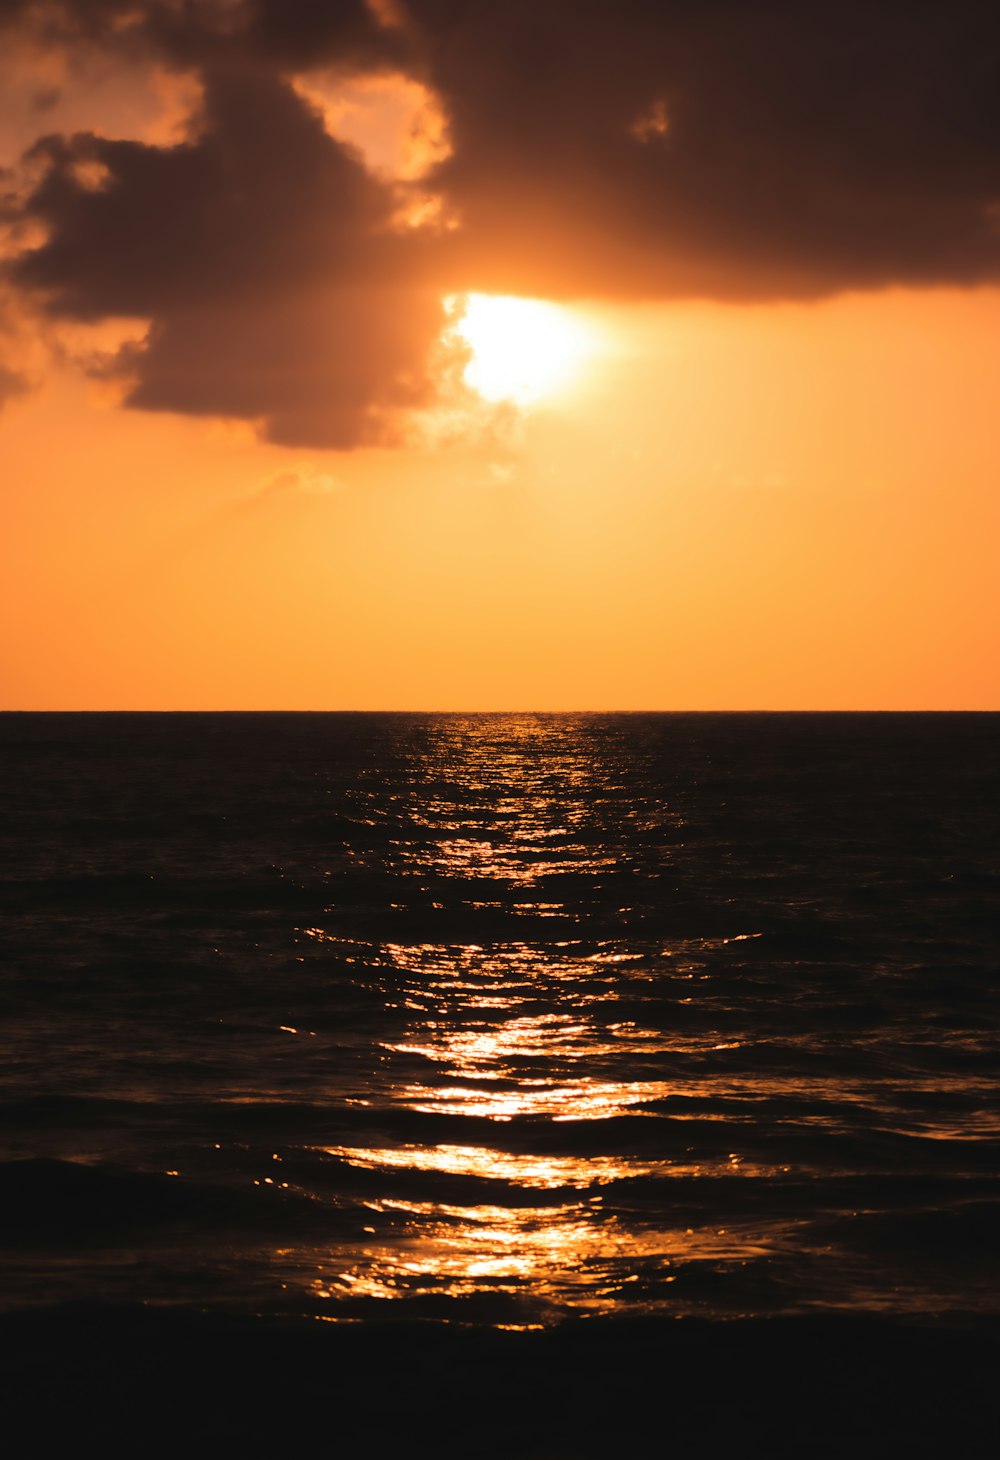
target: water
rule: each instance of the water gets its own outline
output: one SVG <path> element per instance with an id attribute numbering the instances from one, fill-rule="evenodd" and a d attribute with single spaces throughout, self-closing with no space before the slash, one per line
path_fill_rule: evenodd
<path id="1" fill-rule="evenodd" d="M 532 1329 L 576 1317 L 695 1315 L 710 1319 L 839 1312 L 972 1319 L 1000 1308 L 998 1045 L 997 715 L 70 715 L 2 716 L 5 780 L 2 996 L 10 1049 L 3 1068 L 0 1203 L 4 1302 L 17 1311 L 81 1301 L 304 1319 L 433 1319 L 485 1328 Z"/>

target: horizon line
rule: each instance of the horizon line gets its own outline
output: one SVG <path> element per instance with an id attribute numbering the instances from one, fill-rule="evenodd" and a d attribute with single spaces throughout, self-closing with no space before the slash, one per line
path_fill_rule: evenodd
<path id="1" fill-rule="evenodd" d="M 869 707 L 808 708 L 798 707 L 686 708 L 505 708 L 501 709 L 384 707 L 330 708 L 212 708 L 62 707 L 56 708 L 0 707 L 0 715 L 114 715 L 225 715 L 447 715 L 460 716 L 483 715 L 502 716 L 525 715 L 550 716 L 651 715 L 919 715 L 991 715 L 1000 714 L 1000 706 L 994 707 L 909 707 L 905 708 Z"/>

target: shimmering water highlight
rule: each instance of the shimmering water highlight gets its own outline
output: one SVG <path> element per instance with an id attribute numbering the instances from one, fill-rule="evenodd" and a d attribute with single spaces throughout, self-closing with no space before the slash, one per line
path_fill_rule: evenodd
<path id="1" fill-rule="evenodd" d="M 15 1051 L 3 1074 L 6 1288 L 14 1305 L 85 1296 L 360 1321 L 405 1314 L 520 1329 L 577 1314 L 748 1315 L 844 1309 L 904 1313 L 996 1311 L 998 1270 L 997 938 L 996 717 L 986 716 L 7 716 L 6 1002 Z"/>

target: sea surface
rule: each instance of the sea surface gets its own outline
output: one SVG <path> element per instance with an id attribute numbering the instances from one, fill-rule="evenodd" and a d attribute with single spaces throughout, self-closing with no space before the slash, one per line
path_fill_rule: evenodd
<path id="1" fill-rule="evenodd" d="M 845 1312 L 968 1321 L 1000 1311 L 999 715 L 827 714 L 438 715 L 384 714 L 14 714 L 2 716 L 2 996 L 6 1049 L 0 1080 L 0 1286 L 8 1309 L 36 1311 L 80 1302 L 305 1320 L 428 1320 L 493 1329 L 532 1329 L 607 1315 L 733 1319 Z"/>

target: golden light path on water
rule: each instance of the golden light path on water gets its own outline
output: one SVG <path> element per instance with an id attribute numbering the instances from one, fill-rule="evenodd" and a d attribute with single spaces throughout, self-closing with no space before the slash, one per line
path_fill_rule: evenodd
<path id="1" fill-rule="evenodd" d="M 996 882 L 992 842 L 964 864 L 968 826 L 991 827 L 992 727 L 922 716 L 405 716 L 124 717 L 6 728 L 35 777 L 53 773 L 51 807 L 24 843 L 35 859 L 14 899 L 27 934 L 10 992 L 27 1054 L 7 1083 L 1 1273 L 8 1306 L 146 1302 L 329 1322 L 439 1322 L 517 1327 L 632 1314 L 736 1319 L 841 1310 L 965 1317 L 996 1312 L 998 1153 L 995 939 L 984 891 Z M 40 807 L 26 789 L 10 845 L 18 850 Z M 94 851 L 111 808 L 117 828 L 106 864 Z M 69 748 L 35 757 L 35 734 Z M 64 830 L 73 861 L 50 860 Z M 961 742 L 971 763 L 941 762 Z"/>
<path id="2" fill-rule="evenodd" d="M 596 951 L 576 938 L 442 943 L 387 940 L 362 947 L 320 927 L 303 930 L 314 942 L 331 944 L 354 962 L 369 961 L 390 970 L 388 1004 L 407 1018 L 402 1035 L 382 1042 L 388 1067 L 415 1073 L 357 1098 L 356 1105 L 490 1123 L 497 1141 L 399 1141 L 326 1145 L 315 1149 L 354 1171 L 449 1182 L 438 1198 L 374 1195 L 363 1201 L 373 1220 L 360 1250 L 318 1254 L 310 1289 L 320 1299 L 393 1299 L 421 1292 L 437 1299 L 530 1294 L 534 1318 L 550 1299 L 553 1311 L 614 1309 L 632 1283 L 653 1282 L 661 1298 L 677 1261 L 742 1261 L 777 1238 L 674 1220 L 624 1221 L 606 1207 L 602 1188 L 634 1180 L 746 1174 L 764 1169 L 731 1151 L 697 1160 L 620 1151 L 601 1134 L 606 1122 L 642 1116 L 649 1103 L 677 1098 L 678 1086 L 663 1074 L 680 1054 L 727 1047 L 713 1034 L 665 1032 L 613 1014 L 634 965 L 639 973 L 633 996 L 640 1002 L 649 983 L 645 954 L 606 939 Z M 450 733 L 462 742 L 441 748 L 452 782 L 447 795 L 415 787 L 408 822 L 420 834 L 397 843 L 399 875 L 434 883 L 469 884 L 464 909 L 530 916 L 540 928 L 553 918 L 576 923 L 579 892 L 616 867 L 614 848 L 580 835 L 595 816 L 595 772 L 579 742 L 544 748 L 545 724 L 527 716 L 518 750 L 493 745 L 490 721 L 459 722 Z M 569 895 L 558 901 L 536 883 L 554 884 L 571 878 Z M 579 1151 L 559 1151 L 559 1132 L 571 1126 Z M 434 757 L 415 774 L 433 780 Z M 678 947 L 677 976 L 684 978 L 684 948 Z"/>

